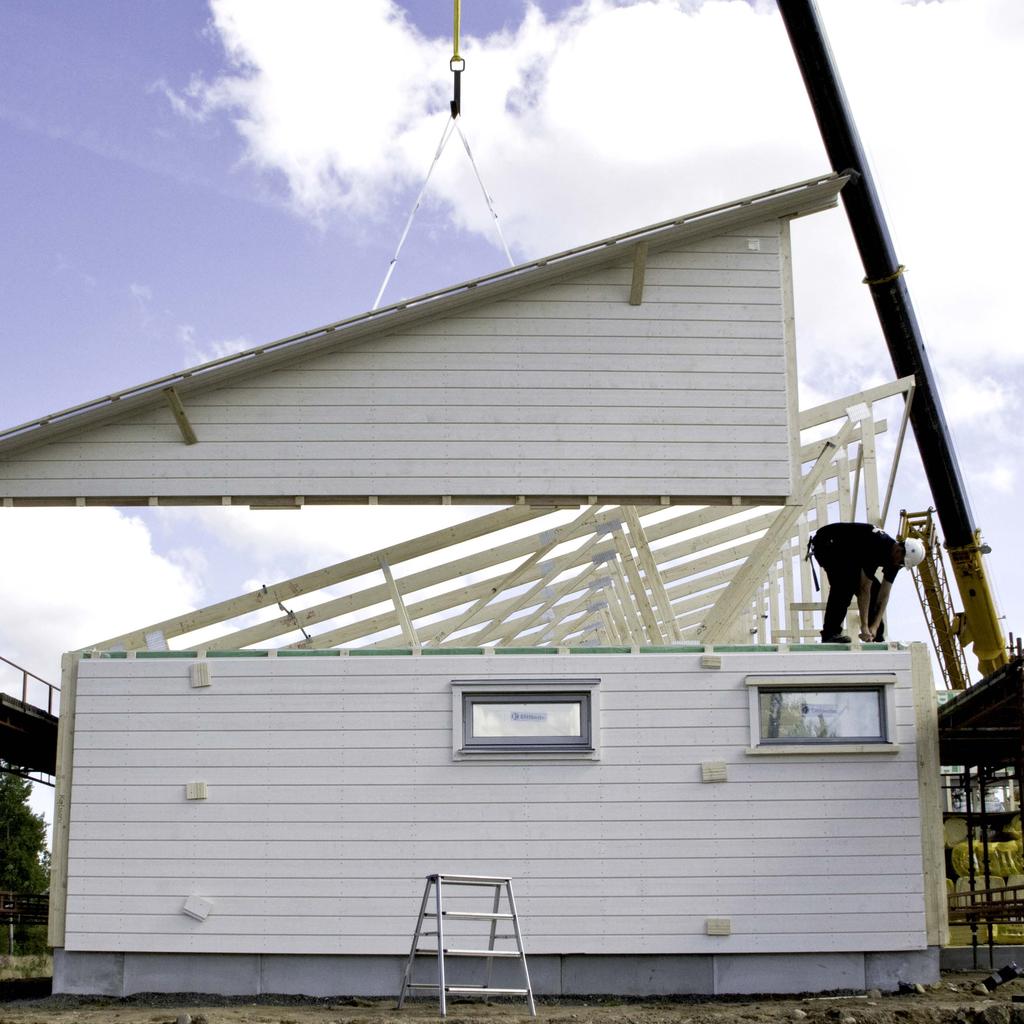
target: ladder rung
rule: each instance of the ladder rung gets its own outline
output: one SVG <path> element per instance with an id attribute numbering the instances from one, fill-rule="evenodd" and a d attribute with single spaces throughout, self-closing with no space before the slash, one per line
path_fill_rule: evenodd
<path id="1" fill-rule="evenodd" d="M 499 957 L 508 958 L 519 958 L 523 955 L 519 951 L 505 950 L 501 951 L 495 950 L 448 949 L 444 949 L 444 956 L 480 957 L 485 958 Z"/>
<path id="2" fill-rule="evenodd" d="M 523 996 L 527 995 L 527 989 L 493 988 L 482 986 L 445 986 L 445 991 L 449 993 L 464 994 L 491 995 L 516 995 Z"/>
<path id="3" fill-rule="evenodd" d="M 471 885 L 489 885 L 489 886 L 506 884 L 510 879 L 502 877 L 464 875 L 433 875 L 435 876 L 427 876 L 432 879 L 439 879 L 444 883 L 448 884 Z"/>
<path id="4" fill-rule="evenodd" d="M 469 920 L 512 920 L 512 913 L 475 912 L 442 910 L 442 916 L 446 918 Z M 424 917 L 431 917 L 436 918 L 436 912 L 424 913 Z"/>

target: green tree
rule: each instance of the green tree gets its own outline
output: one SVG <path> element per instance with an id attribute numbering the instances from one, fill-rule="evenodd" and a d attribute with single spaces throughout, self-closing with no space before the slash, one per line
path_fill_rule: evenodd
<path id="1" fill-rule="evenodd" d="M 43 817 L 32 812 L 28 803 L 31 787 L 27 780 L 7 772 L 5 764 L 0 760 L 0 890 L 24 894 L 41 894 L 49 888 L 49 856 L 46 846 L 46 829 Z"/>

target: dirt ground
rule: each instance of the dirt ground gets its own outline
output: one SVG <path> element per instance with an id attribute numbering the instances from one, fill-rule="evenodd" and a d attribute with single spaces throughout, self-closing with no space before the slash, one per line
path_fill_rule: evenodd
<path id="1" fill-rule="evenodd" d="M 634 1002 L 610 999 L 538 1001 L 538 1021 L 543 1024 L 759 1024 L 1016 1024 L 1024 1024 L 1024 1002 L 1014 1002 L 1014 995 L 1024 1000 L 1024 980 L 1011 981 L 989 992 L 978 986 L 989 971 L 947 973 L 937 985 L 883 996 L 876 992 L 799 998 L 698 998 Z M 119 1000 L 45 995 L 49 982 L 28 979 L 0 984 L 0 1024 L 278 1024 L 425 1024 L 439 1019 L 437 1001 L 416 1001 L 397 1012 L 394 1000 L 340 999 L 317 1000 L 267 997 L 258 999 L 214 999 L 208 996 L 140 996 Z M 530 1020 L 524 1002 L 487 1003 L 451 1000 L 448 1009 L 448 1024 L 527 1024 Z"/>

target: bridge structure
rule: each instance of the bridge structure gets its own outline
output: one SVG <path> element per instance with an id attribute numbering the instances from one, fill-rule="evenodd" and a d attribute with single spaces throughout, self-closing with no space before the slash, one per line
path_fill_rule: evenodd
<path id="1" fill-rule="evenodd" d="M 56 770 L 57 728 L 60 702 L 60 688 L 0 655 L 0 760 L 3 770 L 52 786 Z"/>

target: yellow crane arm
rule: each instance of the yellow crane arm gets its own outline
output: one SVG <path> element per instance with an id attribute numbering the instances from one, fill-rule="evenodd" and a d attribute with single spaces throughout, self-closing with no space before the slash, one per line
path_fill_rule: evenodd
<path id="1" fill-rule="evenodd" d="M 973 544 L 961 547 L 947 547 L 953 573 L 964 607 L 962 622 L 958 625 L 962 644 L 972 643 L 982 676 L 987 676 L 1009 662 L 1009 653 L 987 574 L 983 562 L 983 555 L 987 549 L 981 544 L 980 531 L 976 531 Z"/>

